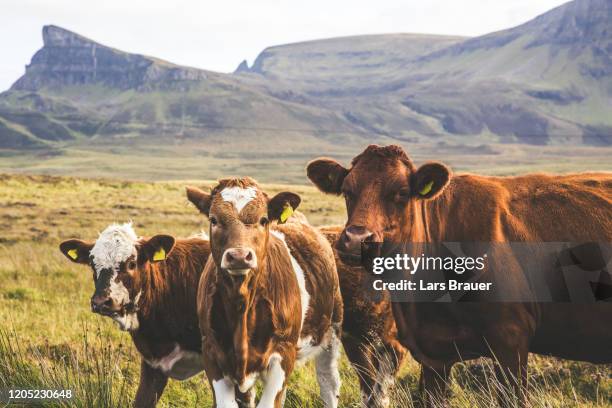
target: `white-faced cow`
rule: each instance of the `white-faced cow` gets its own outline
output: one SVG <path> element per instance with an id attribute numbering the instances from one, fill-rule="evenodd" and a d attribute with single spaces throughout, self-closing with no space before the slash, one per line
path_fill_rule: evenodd
<path id="1" fill-rule="evenodd" d="M 112 318 L 122 330 L 128 331 L 142 358 L 140 381 L 134 403 L 135 407 L 154 407 L 161 396 L 169 378 L 183 380 L 203 371 L 201 339 L 196 310 L 196 290 L 199 279 L 210 252 L 209 241 L 200 237 L 176 239 L 168 235 L 157 235 L 150 238 L 137 237 L 131 223 L 110 225 L 99 236 L 95 242 L 87 242 L 75 239 L 65 241 L 60 244 L 60 251 L 73 262 L 88 265 L 92 268 L 95 290 L 91 300 L 91 307 L 95 313 Z M 242 399 L 250 399 L 241 394 Z"/>
<path id="2" fill-rule="evenodd" d="M 299 195 L 285 192 L 269 198 L 251 178 L 221 180 L 209 194 L 190 186 L 187 190 L 188 199 L 210 220 L 211 256 L 201 277 L 198 294 L 198 310 L 206 374 L 214 391 L 217 407 L 236 407 L 235 386 L 244 393 L 252 389 L 258 377 L 265 385 L 257 407 L 279 407 L 283 405 L 288 379 L 296 363 L 314 358 L 322 400 L 326 407 L 337 407 L 340 384 L 338 364 L 343 309 L 333 251 L 327 240 L 317 230 L 305 223 L 294 222 L 283 224 L 300 202 Z"/>
<path id="3" fill-rule="evenodd" d="M 372 241 L 392 244 L 460 242 L 501 243 L 524 242 L 612 242 L 612 173 L 592 173 L 555 176 L 536 174 L 514 177 L 489 177 L 470 174 L 451 176 L 450 170 L 442 163 L 427 163 L 417 168 L 400 146 L 371 146 L 352 160 L 352 167 L 346 168 L 332 159 L 322 158 L 310 162 L 307 168 L 308 178 L 323 192 L 345 196 L 348 218 L 345 228 L 336 245 L 341 258 L 348 263 L 360 263 L 364 251 L 381 251 Z M 408 301 L 391 303 L 401 342 L 422 365 L 422 385 L 432 401 L 445 395 L 449 371 L 456 361 L 484 356 L 495 357 L 499 363 L 498 376 L 501 382 L 514 388 L 519 404 L 524 404 L 528 352 L 596 363 L 612 363 L 612 302 L 601 302 L 577 304 L 544 302 L 488 303 L 433 303 Z M 523 290 L 513 282 L 523 283 L 517 263 L 507 252 L 500 259 L 491 259 L 486 272 L 505 280 L 508 291 Z M 553 264 L 542 263 L 541 275 L 552 282 L 558 282 L 562 277 Z"/>

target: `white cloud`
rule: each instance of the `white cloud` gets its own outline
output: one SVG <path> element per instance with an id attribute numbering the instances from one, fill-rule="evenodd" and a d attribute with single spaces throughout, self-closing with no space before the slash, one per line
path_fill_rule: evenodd
<path id="1" fill-rule="evenodd" d="M 267 46 L 304 40 L 356 34 L 401 32 L 447 34 L 475 36 L 517 25 L 565 2 L 565 0 L 514 0 L 500 1 L 478 0 L 431 0 L 427 1 L 361 0 L 311 0 L 306 2 L 273 0 L 227 0 L 223 1 L 181 0 L 170 1 L 120 0 L 91 1 L 83 0 L 7 0 L 0 7 L 0 49 L 3 55 L 0 64 L 0 89 L 6 89 L 21 75 L 34 52 L 42 46 L 41 29 L 44 24 L 55 24 L 77 32 L 101 43 L 125 50 L 159 57 L 176 63 L 230 73 L 243 58 L 252 61 L 261 50 Z"/>

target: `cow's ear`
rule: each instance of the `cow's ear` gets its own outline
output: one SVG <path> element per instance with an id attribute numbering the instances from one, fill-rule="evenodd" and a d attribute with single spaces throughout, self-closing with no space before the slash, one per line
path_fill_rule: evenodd
<path id="1" fill-rule="evenodd" d="M 281 224 L 285 223 L 297 208 L 301 201 L 300 195 L 290 192 L 281 192 L 274 196 L 268 203 L 268 218 L 272 221 L 277 221 Z"/>
<path id="2" fill-rule="evenodd" d="M 147 240 L 142 240 L 138 256 L 139 259 L 145 259 L 151 262 L 157 262 L 166 260 L 166 259 L 174 247 L 175 241 L 175 237 L 168 235 L 156 235 Z"/>
<path id="3" fill-rule="evenodd" d="M 307 171 L 307 177 L 324 193 L 339 195 L 341 192 L 341 187 L 344 180 L 349 171 L 336 161 L 332 159 L 324 158 L 320 158 L 309 162 L 306 169 Z"/>
<path id="4" fill-rule="evenodd" d="M 412 185 L 413 195 L 422 199 L 432 199 L 438 196 L 448 184 L 451 177 L 451 173 L 448 167 L 441 163 L 436 162 L 432 162 L 421 165 L 413 175 Z"/>
<path id="5" fill-rule="evenodd" d="M 59 247 L 61 252 L 69 259 L 73 262 L 83 264 L 88 264 L 90 252 L 94 245 L 93 243 L 75 239 L 73 239 L 62 242 Z"/>
<path id="6" fill-rule="evenodd" d="M 195 187 L 187 186 L 186 188 L 186 192 L 188 200 L 193 203 L 200 212 L 208 217 L 209 215 L 212 199 L 211 195 Z"/>

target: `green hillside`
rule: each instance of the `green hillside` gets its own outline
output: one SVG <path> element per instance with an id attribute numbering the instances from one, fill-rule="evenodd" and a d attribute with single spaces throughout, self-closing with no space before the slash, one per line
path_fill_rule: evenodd
<path id="1" fill-rule="evenodd" d="M 599 161 L 599 155 L 612 155 L 612 29 L 612 3 L 605 0 L 574 0 L 517 27 L 474 38 L 413 34 L 391 34 L 345 37 L 274 46 L 264 50 L 250 68 L 244 61 L 232 75 L 177 65 L 147 56 L 120 51 L 56 26 L 43 27 L 43 46 L 33 57 L 24 74 L 10 89 L 0 95 L 0 168 L 13 171 L 60 173 L 81 170 L 93 175 L 114 176 L 146 177 L 148 171 L 177 178 L 194 175 L 196 167 L 207 173 L 195 175 L 214 178 L 216 171 L 251 172 L 270 181 L 303 182 L 303 167 L 310 158 L 321 155 L 349 157 L 371 143 L 399 143 L 418 158 L 446 160 L 457 168 L 496 173 L 555 168 L 561 171 L 596 169 L 611 170 L 610 165 Z"/>

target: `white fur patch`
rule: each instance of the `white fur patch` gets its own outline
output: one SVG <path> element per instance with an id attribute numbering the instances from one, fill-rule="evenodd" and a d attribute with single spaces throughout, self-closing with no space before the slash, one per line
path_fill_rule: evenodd
<path id="1" fill-rule="evenodd" d="M 136 313 L 126 313 L 128 314 L 111 317 L 119 326 L 120 330 L 127 331 L 136 331 L 139 327 L 139 321 Z"/>
<path id="2" fill-rule="evenodd" d="M 219 408 L 238 408 L 238 405 L 236 401 L 234 384 L 227 376 L 219 380 L 213 380 L 212 383 L 215 395 L 216 407 Z"/>
<path id="3" fill-rule="evenodd" d="M 97 273 L 103 269 L 110 269 L 117 270 L 120 263 L 125 261 L 132 255 L 136 255 L 136 249 L 135 245 L 138 239 L 134 230 L 131 222 L 123 224 L 113 224 L 106 228 L 99 236 L 89 254 L 93 257 L 94 267 Z"/>
<path id="4" fill-rule="evenodd" d="M 113 271 L 112 275 L 109 282 L 109 297 L 113 299 L 117 304 L 122 305 L 130 303 L 130 298 L 129 291 L 122 282 L 117 280 L 118 271 L 121 263 L 125 261 L 131 256 L 137 254 L 136 245 L 138 238 L 132 226 L 132 222 L 121 224 L 113 224 L 107 227 L 99 236 L 90 252 L 96 276 L 99 277 L 102 270 L 109 269 Z M 138 330 L 139 324 L 138 318 L 136 313 L 131 313 L 123 315 L 114 316 L 113 319 L 119 326 L 121 330 L 130 331 Z M 134 304 L 137 303 L 141 294 L 140 292 L 136 297 Z"/>
<path id="5" fill-rule="evenodd" d="M 117 275 L 117 271 L 115 271 L 109 283 L 109 297 L 113 299 L 116 303 L 120 305 L 124 305 L 130 302 L 129 291 L 122 282 L 115 279 Z"/>
<path id="6" fill-rule="evenodd" d="M 300 290 L 301 304 L 302 313 L 301 320 L 301 326 L 302 328 L 309 307 L 310 301 L 310 296 L 306 288 L 306 284 L 305 280 L 304 271 L 296 260 L 291 253 L 289 248 L 286 243 L 285 236 L 282 232 L 275 230 L 271 229 L 270 231 L 272 235 L 273 235 L 282 241 L 288 252 L 290 257 L 291 262 L 296 278 Z"/>
<path id="7" fill-rule="evenodd" d="M 241 393 L 245 393 L 251 389 L 254 385 L 258 377 L 258 373 L 252 373 L 247 375 L 243 381 L 238 387 Z"/>
<path id="8" fill-rule="evenodd" d="M 264 375 L 264 387 L 262 395 L 257 407 L 260 408 L 270 408 L 274 407 L 274 402 L 277 396 L 283 389 L 285 378 L 285 373 L 281 365 L 282 357 L 277 353 L 272 353 L 269 359 L 267 369 Z"/>
<path id="9" fill-rule="evenodd" d="M 152 367 L 160 370 L 171 378 L 182 380 L 189 378 L 203 370 L 202 354 L 183 349 L 177 344 L 175 344 L 175 348 L 167 355 L 159 359 L 146 361 Z"/>
<path id="10" fill-rule="evenodd" d="M 297 362 L 301 364 L 315 357 L 320 354 L 326 344 L 313 344 L 312 336 L 310 335 L 299 339 L 297 346 L 298 346 Z"/>
<path id="11" fill-rule="evenodd" d="M 320 390 L 320 395 L 325 407 L 334 408 L 338 407 L 338 401 L 340 390 L 340 386 L 341 382 L 338 367 L 338 361 L 340 354 L 341 343 L 336 334 L 335 328 L 331 327 L 330 330 L 328 343 L 316 357 L 315 364 L 318 382 Z"/>
<path id="12" fill-rule="evenodd" d="M 254 187 L 240 188 L 242 187 L 230 187 L 226 188 L 221 191 L 221 195 L 224 201 L 232 203 L 236 209 L 238 213 L 251 201 L 255 198 L 258 190 Z"/>

